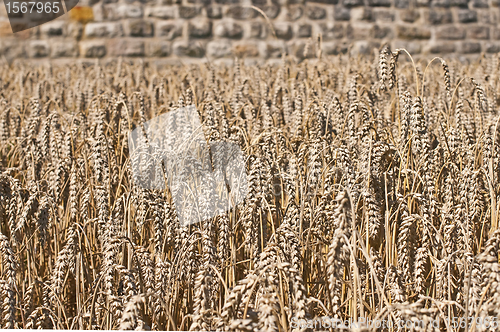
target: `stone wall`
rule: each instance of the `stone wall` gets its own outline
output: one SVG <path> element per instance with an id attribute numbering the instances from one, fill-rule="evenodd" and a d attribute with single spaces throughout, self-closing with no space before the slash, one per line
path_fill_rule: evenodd
<path id="1" fill-rule="evenodd" d="M 298 58 L 315 57 L 320 44 L 322 54 L 336 54 L 345 52 L 350 48 L 351 52 L 369 53 L 386 41 L 394 48 L 405 47 L 411 54 L 461 54 L 494 53 L 500 51 L 499 0 L 317 0 L 313 1 L 289 0 L 268 1 L 264 0 L 162 0 L 146 1 L 80 0 L 79 5 L 66 15 L 37 27 L 12 35 L 4 5 L 0 3 L 0 55 L 9 58 L 96 58 L 121 56 L 175 59 L 207 59 L 231 58 L 235 56 L 260 59 L 279 58 L 285 52 Z M 18 17 L 14 23 L 23 25 L 23 17 Z M 316 42 L 321 34 L 321 43 Z"/>

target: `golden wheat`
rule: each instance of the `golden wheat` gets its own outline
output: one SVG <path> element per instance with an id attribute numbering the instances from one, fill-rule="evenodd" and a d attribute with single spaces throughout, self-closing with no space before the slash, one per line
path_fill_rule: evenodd
<path id="1" fill-rule="evenodd" d="M 425 321 L 425 331 L 440 330 L 430 323 L 435 322 L 449 331 L 465 331 L 451 322 L 454 317 L 468 318 L 468 331 L 486 331 L 485 319 L 500 317 L 499 226 L 500 163 L 498 55 L 466 65 L 441 58 L 441 66 L 410 60 L 405 50 L 392 50 L 384 44 L 377 59 L 338 57 L 305 60 L 299 64 L 284 59 L 280 65 L 248 66 L 237 60 L 233 66 L 198 65 L 157 67 L 152 64 L 123 61 L 62 66 L 23 63 L 0 66 L 0 271 L 1 328 L 202 330 L 249 331 L 305 331 L 310 327 L 296 323 L 327 317 L 345 320 Z M 143 189 L 133 167 L 152 170 L 161 153 L 142 144 L 143 154 L 129 155 L 128 133 L 161 114 L 195 104 L 207 140 L 235 143 L 243 150 L 247 173 L 248 193 L 243 202 L 215 217 L 207 217 L 215 193 L 205 183 L 198 186 L 209 199 L 192 208 L 190 225 L 180 224 L 173 198 L 183 185 L 161 190 Z M 215 144 L 210 149 L 213 169 L 236 167 Z M 195 159 L 188 166 L 200 174 L 205 170 Z M 363 325 L 355 330 L 399 330 L 395 326 L 378 329 Z M 228 178 L 231 189 L 237 183 Z"/>

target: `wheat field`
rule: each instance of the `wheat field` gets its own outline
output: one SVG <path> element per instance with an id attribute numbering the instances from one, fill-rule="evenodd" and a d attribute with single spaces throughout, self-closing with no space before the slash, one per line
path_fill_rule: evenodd
<path id="1" fill-rule="evenodd" d="M 0 247 L 1 257 L 0 304 L 2 328 L 275 331 L 321 330 L 321 326 L 311 326 L 326 317 L 357 322 L 370 320 L 388 323 L 381 327 L 361 324 L 322 330 L 381 331 L 494 331 L 500 314 L 499 227 L 499 62 L 498 54 L 466 64 L 448 58 L 414 62 L 406 51 L 383 46 L 373 58 L 356 58 L 345 55 L 297 62 L 285 58 L 281 64 L 251 66 L 236 58 L 232 66 L 206 64 L 157 67 L 153 64 L 119 59 L 108 63 L 58 65 L 21 63 L 0 65 Z M 133 180 L 127 137 L 130 131 L 156 116 L 193 104 L 199 112 L 207 140 L 237 143 L 244 154 L 249 188 L 245 200 L 225 213 L 187 225 L 180 224 L 169 190 L 142 189 Z M 426 322 L 412 327 L 397 322 Z"/>

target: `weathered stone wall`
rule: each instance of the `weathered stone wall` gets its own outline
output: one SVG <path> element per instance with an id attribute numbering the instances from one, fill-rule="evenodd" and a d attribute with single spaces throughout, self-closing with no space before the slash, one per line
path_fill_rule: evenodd
<path id="1" fill-rule="evenodd" d="M 312 1 L 290 0 L 269 1 L 265 0 L 162 0 L 146 1 L 80 0 L 79 6 L 56 20 L 17 34 L 12 34 L 4 5 L 0 4 L 0 56 L 4 55 L 8 58 L 94 58 L 122 56 L 176 59 L 196 58 L 205 59 L 231 58 L 235 56 L 250 58 L 278 58 L 285 52 L 299 58 L 316 56 L 317 35 L 322 35 L 321 48 L 322 54 L 335 54 L 346 52 L 350 46 L 353 52 L 370 53 L 382 43 L 389 42 L 393 48 L 403 47 L 413 54 L 470 54 L 483 52 L 492 53 L 500 51 L 499 0 L 318 0 Z M 14 24 L 23 24 L 23 17 L 18 17 Z"/>

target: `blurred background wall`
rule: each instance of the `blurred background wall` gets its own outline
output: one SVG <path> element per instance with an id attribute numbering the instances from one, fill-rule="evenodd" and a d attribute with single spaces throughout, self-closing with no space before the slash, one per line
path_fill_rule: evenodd
<path id="1" fill-rule="evenodd" d="M 290 0 L 268 1 L 209 0 L 99 1 L 81 0 L 78 5 L 66 15 L 37 27 L 14 34 L 11 29 L 4 4 L 0 3 L 0 55 L 8 60 L 20 58 L 108 58 L 117 56 L 174 59 L 230 59 L 236 56 L 259 59 L 279 58 L 285 52 L 300 59 L 318 56 L 320 51 L 323 55 L 350 52 L 364 54 L 371 53 L 387 41 L 393 49 L 403 47 L 413 54 L 463 55 L 500 52 L 499 0 L 326 0 L 308 1 Z M 23 18 L 20 14 L 12 23 L 23 25 Z"/>

